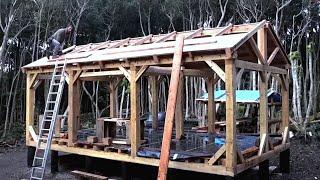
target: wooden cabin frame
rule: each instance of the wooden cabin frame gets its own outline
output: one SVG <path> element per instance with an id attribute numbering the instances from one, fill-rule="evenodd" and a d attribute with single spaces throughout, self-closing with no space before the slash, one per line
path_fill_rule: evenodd
<path id="1" fill-rule="evenodd" d="M 214 133 L 215 115 L 214 86 L 219 79 L 224 80 L 227 94 L 226 105 L 226 144 L 222 146 L 208 162 L 202 163 L 169 161 L 169 168 L 173 168 L 206 173 L 233 176 L 288 150 L 290 146 L 288 138 L 289 114 L 289 90 L 288 83 L 290 63 L 284 49 L 270 24 L 266 20 L 255 24 L 231 25 L 225 27 L 182 32 L 174 32 L 163 35 L 150 35 L 138 38 L 128 38 L 123 40 L 102 42 L 78 46 L 70 52 L 60 57 L 62 63 L 67 58 L 68 105 L 69 109 L 68 118 L 68 145 L 51 144 L 52 150 L 100 158 L 155 166 L 159 166 L 159 159 L 137 157 L 136 153 L 140 145 L 139 101 L 139 79 L 143 76 L 150 76 L 153 95 L 158 93 L 158 75 L 171 74 L 172 70 L 173 56 L 176 52 L 176 37 L 183 36 L 184 42 L 182 54 L 179 86 L 177 91 L 183 91 L 183 76 L 197 76 L 205 78 L 208 86 L 208 122 L 208 133 Z M 123 76 L 130 82 L 130 121 L 131 155 L 112 152 L 107 152 L 75 147 L 80 113 L 80 81 L 108 81 L 110 94 L 110 117 L 116 117 L 115 96 L 115 89 Z M 244 70 L 259 71 L 260 99 L 260 145 L 258 154 L 247 159 L 243 158 L 236 145 L 236 106 L 235 95 L 237 74 Z M 22 67 L 27 76 L 26 103 L 26 146 L 36 146 L 28 128 L 34 126 L 35 94 L 36 89 L 43 80 L 50 78 L 49 73 L 53 72 L 54 62 L 44 58 Z M 281 86 L 282 102 L 282 120 L 281 124 L 283 137 L 282 143 L 274 147 L 269 147 L 268 134 L 267 100 L 266 96 L 268 81 L 270 74 L 278 80 Z M 181 101 L 181 93 L 178 93 L 175 110 L 176 136 L 177 140 L 183 133 L 183 119 Z M 152 96 L 153 127 L 157 127 L 157 96 Z M 216 165 L 215 162 L 225 153 L 225 165 Z M 164 129 L 165 132 L 171 129 Z"/>

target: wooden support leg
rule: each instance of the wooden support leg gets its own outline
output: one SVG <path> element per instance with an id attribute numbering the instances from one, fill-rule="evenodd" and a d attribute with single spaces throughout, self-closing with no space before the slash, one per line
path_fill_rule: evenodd
<path id="1" fill-rule="evenodd" d="M 213 84 L 214 78 L 212 77 L 211 76 L 208 80 L 207 87 L 208 85 L 208 133 L 215 133 L 215 118 L 216 110 L 214 98 L 214 82 Z"/>
<path id="2" fill-rule="evenodd" d="M 32 168 L 33 160 L 35 153 L 36 148 L 32 146 L 27 146 L 27 165 L 30 169 L 31 166 Z"/>
<path id="3" fill-rule="evenodd" d="M 237 162 L 236 141 L 236 95 L 235 97 L 236 80 L 235 82 L 236 77 L 235 60 L 231 59 L 226 59 L 225 61 L 226 83 L 226 169 L 229 171 L 233 171 L 233 172 L 237 169 L 235 169 Z"/>
<path id="4" fill-rule="evenodd" d="M 136 81 L 136 78 L 138 70 L 137 67 L 133 66 L 131 66 L 130 69 L 131 74 L 130 85 L 130 99 L 131 107 L 130 105 L 131 111 L 131 120 L 130 118 L 131 127 L 130 131 L 131 135 L 131 156 L 135 157 L 140 144 L 140 129 L 139 110 L 139 95 L 140 93 L 139 88 L 140 86 L 139 81 Z"/>
<path id="5" fill-rule="evenodd" d="M 74 78 L 75 72 L 71 71 L 70 73 L 69 71 L 69 76 L 68 95 L 68 104 L 69 108 L 68 117 L 68 146 L 73 146 L 77 139 L 77 132 L 80 127 L 80 101 L 79 103 L 80 97 L 80 81 L 78 80 L 74 80 Z"/>
<path id="6" fill-rule="evenodd" d="M 168 100 L 166 115 L 164 129 L 161 151 L 159 166 L 158 176 L 158 180 L 165 180 L 167 175 L 169 161 L 170 151 L 170 146 L 172 133 L 173 123 L 174 116 L 178 90 L 179 80 L 183 47 L 184 43 L 184 39 L 183 36 L 179 36 L 178 38 L 177 36 L 177 42 L 175 50 L 173 59 L 172 70 L 169 89 Z"/>
<path id="7" fill-rule="evenodd" d="M 151 81 L 151 87 L 152 103 L 152 129 L 155 130 L 158 128 L 158 87 L 157 76 L 152 76 L 150 77 Z"/>
<path id="8" fill-rule="evenodd" d="M 58 151 L 55 151 L 51 150 L 51 172 L 52 174 L 57 173 L 59 168 L 58 169 L 58 164 L 59 160 Z"/>
<path id="9" fill-rule="evenodd" d="M 126 162 L 121 162 L 121 172 L 122 180 L 128 180 L 129 179 L 128 174 L 128 170 Z"/>
<path id="10" fill-rule="evenodd" d="M 260 163 L 259 164 L 259 173 L 258 171 L 259 176 L 259 180 L 269 180 L 269 160 L 266 160 Z"/>
<path id="11" fill-rule="evenodd" d="M 281 84 L 281 91 L 282 107 L 282 124 L 281 129 L 283 130 L 286 128 L 284 127 L 289 127 L 289 97 L 288 82 L 287 75 L 283 75 L 284 83 Z"/>
<path id="12" fill-rule="evenodd" d="M 29 142 L 31 138 L 31 136 L 28 130 L 29 128 L 29 126 L 34 126 L 34 118 L 35 100 L 35 89 L 32 88 L 31 83 L 32 85 L 32 80 L 34 75 L 28 73 L 27 75 L 26 90 L 26 144 L 29 145 Z"/>
<path id="13" fill-rule="evenodd" d="M 283 173 L 290 173 L 290 149 L 287 149 L 287 150 L 280 152 L 280 171 Z"/>
<path id="14" fill-rule="evenodd" d="M 183 74 L 180 74 L 179 81 L 178 91 L 176 103 L 175 114 L 175 120 L 176 138 L 178 140 L 182 139 L 181 138 L 184 134 L 184 125 L 183 108 L 183 93 L 184 81 Z"/>

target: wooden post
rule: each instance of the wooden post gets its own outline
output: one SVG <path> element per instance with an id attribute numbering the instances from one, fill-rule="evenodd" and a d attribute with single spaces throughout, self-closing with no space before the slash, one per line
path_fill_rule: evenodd
<path id="1" fill-rule="evenodd" d="M 29 73 L 27 73 L 26 91 L 26 144 L 29 145 L 29 142 L 31 138 L 31 136 L 28 130 L 29 128 L 29 126 L 34 126 L 34 118 L 35 100 L 35 89 L 34 89 L 31 87 L 32 81 L 33 76 L 34 76 L 37 74 L 32 75 Z"/>
<path id="2" fill-rule="evenodd" d="M 284 84 L 281 84 L 281 89 L 282 111 L 282 130 L 289 126 L 289 96 L 288 83 L 288 79 L 287 75 L 284 75 L 284 80 L 285 80 Z"/>
<path id="3" fill-rule="evenodd" d="M 27 146 L 27 165 L 29 168 L 32 167 L 33 163 L 33 161 L 35 153 L 36 148 L 32 146 Z"/>
<path id="4" fill-rule="evenodd" d="M 59 163 L 58 165 L 59 160 L 58 151 L 51 150 L 51 172 L 52 174 L 57 173 L 59 168 Z"/>
<path id="5" fill-rule="evenodd" d="M 175 110 L 175 120 L 176 138 L 178 140 L 182 139 L 181 138 L 184 134 L 184 125 L 183 108 L 183 97 L 184 81 L 184 77 L 181 71 L 180 73 L 179 82 L 178 91 Z"/>
<path id="6" fill-rule="evenodd" d="M 159 166 L 158 175 L 158 180 L 164 180 L 166 179 L 169 161 L 170 151 L 170 146 L 172 133 L 173 123 L 174 116 L 178 90 L 180 72 L 182 55 L 183 51 L 184 41 L 184 37 L 182 36 L 178 36 L 176 41 L 176 45 L 173 59 L 172 70 L 169 89 L 167 108 L 165 121 L 163 137 L 161 151 Z"/>
<path id="7" fill-rule="evenodd" d="M 229 171 L 233 171 L 233 173 L 236 169 L 237 162 L 236 141 L 236 97 L 235 93 L 236 83 L 236 77 L 235 60 L 231 59 L 226 59 L 225 61 L 226 83 L 226 169 Z"/>
<path id="8" fill-rule="evenodd" d="M 157 76 L 152 76 L 150 77 L 151 83 L 151 87 L 152 103 L 152 129 L 155 130 L 158 128 L 158 87 Z"/>
<path id="9" fill-rule="evenodd" d="M 116 111 L 117 107 L 116 106 L 116 102 L 117 90 L 116 85 L 114 81 L 110 81 L 109 85 L 110 95 L 110 117 L 114 118 L 118 115 L 116 115 Z"/>
<path id="10" fill-rule="evenodd" d="M 140 125 L 139 110 L 140 112 L 139 103 L 139 98 L 140 90 L 139 92 L 140 86 L 139 81 L 136 81 L 136 79 L 138 71 L 137 67 L 136 67 L 132 65 L 130 67 L 130 101 L 131 115 L 130 119 L 131 127 L 130 131 L 131 135 L 130 134 L 131 140 L 131 156 L 135 157 L 140 144 Z"/>
<path id="11" fill-rule="evenodd" d="M 260 129 L 260 143 L 263 137 L 265 133 L 266 134 L 265 141 L 265 145 L 260 147 L 264 147 L 264 149 L 262 149 L 262 152 L 268 151 L 268 100 L 267 96 L 268 84 L 267 72 L 265 71 L 261 71 L 260 74 L 260 80 L 259 84 L 260 88 L 259 90 L 260 94 L 259 102 L 260 101 L 259 107 L 260 111 L 259 115 Z M 267 31 L 265 28 L 261 28 L 258 32 L 258 42 L 257 44 L 263 58 L 265 61 L 267 58 Z"/>
<path id="12" fill-rule="evenodd" d="M 216 108 L 214 98 L 214 94 L 215 88 L 214 83 L 214 79 L 213 77 L 209 77 L 207 82 L 208 92 L 208 133 L 215 133 L 215 122 Z"/>
<path id="13" fill-rule="evenodd" d="M 68 117 L 68 146 L 73 146 L 77 139 L 77 132 L 80 127 L 80 101 L 79 103 L 80 97 L 80 80 L 74 79 L 75 73 L 74 71 L 70 71 L 69 74 L 68 96 L 68 104 L 69 108 Z"/>

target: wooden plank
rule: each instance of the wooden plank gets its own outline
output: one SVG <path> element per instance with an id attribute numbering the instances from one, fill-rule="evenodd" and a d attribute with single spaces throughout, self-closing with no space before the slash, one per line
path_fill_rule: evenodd
<path id="1" fill-rule="evenodd" d="M 215 156 L 212 156 L 208 162 L 209 165 L 213 165 L 226 151 L 226 145 L 225 144 L 213 155 Z"/>
<path id="2" fill-rule="evenodd" d="M 259 149 L 259 153 L 262 153 L 269 150 L 268 145 L 268 140 L 269 142 L 268 135 L 269 130 L 268 125 L 268 96 L 267 98 L 268 85 L 267 72 L 265 71 L 260 71 L 259 88 L 260 95 L 259 102 L 259 122 L 260 136 L 261 144 L 263 141 L 263 148 L 265 145 L 265 148 L 261 149 Z M 258 30 L 257 37 L 259 52 L 261 52 L 261 55 L 264 60 L 267 58 L 267 36 L 266 29 L 262 28 Z"/>
<path id="3" fill-rule="evenodd" d="M 180 140 L 183 137 L 184 133 L 184 125 L 183 108 L 183 102 L 184 78 L 183 74 L 180 70 L 180 73 L 178 89 L 177 97 L 175 111 L 175 122 L 176 136 L 176 140 Z"/>
<path id="4" fill-rule="evenodd" d="M 169 162 L 169 158 L 170 146 L 172 132 L 174 115 L 175 109 L 178 90 L 180 72 L 182 56 L 183 49 L 184 43 L 184 38 L 183 36 L 179 36 L 178 38 L 177 36 L 177 42 L 174 54 L 173 62 L 172 67 L 172 72 L 170 82 L 168 98 L 167 108 L 164 128 L 163 139 L 160 158 L 158 176 L 158 180 L 165 180 L 167 175 L 167 171 Z"/>
<path id="5" fill-rule="evenodd" d="M 135 80 L 136 81 L 140 80 L 139 79 L 148 68 L 148 67 L 150 67 L 145 65 L 141 67 L 138 72 Z"/>
<path id="6" fill-rule="evenodd" d="M 139 111 L 140 111 L 139 104 L 140 96 L 139 98 L 140 90 L 139 91 L 140 87 L 139 81 L 136 81 L 136 78 L 138 71 L 137 67 L 133 66 L 131 66 L 130 69 L 130 77 L 131 75 L 130 84 L 130 105 L 131 111 L 130 109 L 131 115 L 130 119 L 131 127 L 130 131 L 131 143 L 131 156 L 134 157 L 135 157 L 137 152 L 140 145 L 140 127 L 139 116 L 140 118 Z"/>
<path id="7" fill-rule="evenodd" d="M 117 110 L 116 104 L 117 92 L 116 84 L 118 84 L 114 81 L 110 81 L 108 85 L 109 87 L 109 99 L 110 105 L 109 103 L 110 109 L 110 117 L 112 118 L 116 118 L 117 116 L 116 112 Z"/>
<path id="8" fill-rule="evenodd" d="M 150 77 L 151 85 L 151 93 L 152 99 L 151 98 L 152 107 L 151 105 L 152 111 L 152 129 L 156 130 L 158 127 L 158 89 L 157 76 L 152 76 Z"/>
<path id="9" fill-rule="evenodd" d="M 29 126 L 34 126 L 34 119 L 35 101 L 35 89 L 27 87 L 31 87 L 32 81 L 32 77 L 30 73 L 27 73 L 26 92 L 26 143 L 28 144 L 31 138 L 29 131 L 28 132 Z"/>
<path id="10" fill-rule="evenodd" d="M 214 62 L 209 60 L 204 61 L 209 65 L 209 66 L 220 78 L 221 79 L 225 82 L 225 76 L 226 76 L 224 71 Z"/>
<path id="11" fill-rule="evenodd" d="M 76 79 L 77 81 L 82 72 L 82 70 L 78 70 L 80 71 L 77 71 L 73 79 L 73 82 L 71 83 L 75 83 Z"/>
<path id="12" fill-rule="evenodd" d="M 278 47 L 276 47 L 273 51 L 271 55 L 269 57 L 267 61 L 267 64 L 270 65 L 279 51 L 281 49 Z"/>
<path id="13" fill-rule="evenodd" d="M 73 81 L 73 80 L 75 76 L 75 72 L 70 70 L 69 75 L 70 82 L 74 82 L 73 84 L 71 83 L 69 84 L 68 89 L 68 105 L 69 109 L 68 114 L 68 146 L 74 146 L 74 144 L 77 140 L 77 132 L 80 127 L 80 105 L 79 107 L 80 102 L 79 102 L 81 98 L 80 97 L 80 82 L 79 80 Z"/>
<path id="14" fill-rule="evenodd" d="M 32 77 L 31 81 L 30 79 L 30 83 L 28 87 L 28 88 L 32 88 L 33 87 L 35 83 L 39 73 L 35 73 Z"/>
<path id="15" fill-rule="evenodd" d="M 125 39 L 120 41 L 114 44 L 110 45 L 109 49 L 113 48 L 117 48 L 122 46 L 128 43 L 130 39 L 131 38 L 127 38 Z"/>
<path id="16" fill-rule="evenodd" d="M 244 163 L 245 161 L 245 160 L 240 150 L 238 148 L 237 151 L 237 158 L 238 158 L 240 163 Z"/>
<path id="17" fill-rule="evenodd" d="M 270 72 L 276 74 L 287 74 L 287 71 L 284 69 L 279 68 L 277 67 L 264 65 L 250 62 L 241 60 L 237 60 L 236 65 L 237 68 L 242 68 L 250 70 L 259 71 L 265 71 Z"/>
<path id="18" fill-rule="evenodd" d="M 146 74 L 157 75 L 169 75 L 171 74 L 172 68 L 170 67 L 151 66 L 150 66 L 146 71 Z M 212 72 L 210 71 L 205 70 L 189 69 L 182 69 L 183 74 L 186 76 L 196 76 L 205 77 L 212 76 Z"/>
<path id="19" fill-rule="evenodd" d="M 215 87 L 214 84 L 214 79 L 213 77 L 209 77 L 207 82 L 208 92 L 208 133 L 215 133 L 215 121 L 216 121 L 215 117 L 216 113 L 216 108 L 214 98 Z"/>
<path id="20" fill-rule="evenodd" d="M 121 69 L 119 70 L 122 71 L 122 72 L 129 82 L 131 80 L 131 76 L 129 72 L 122 66 L 121 65 L 117 68 Z M 135 79 L 134 78 L 134 80 L 135 80 Z"/>
<path id="21" fill-rule="evenodd" d="M 93 50 L 97 50 L 105 48 L 108 48 L 110 44 L 111 41 L 109 40 L 105 42 L 104 42 L 92 49 Z"/>
<path id="22" fill-rule="evenodd" d="M 288 79 L 288 75 L 286 75 L 282 77 L 283 81 L 283 82 L 281 86 L 281 100 L 282 98 L 281 105 L 282 103 L 281 110 L 281 122 L 282 120 L 281 129 L 283 130 L 286 128 L 284 127 L 289 127 L 289 92 L 288 85 L 289 81 Z"/>
<path id="23" fill-rule="evenodd" d="M 38 140 L 38 136 L 35 132 L 33 126 L 29 126 L 28 130 L 31 135 L 32 138 L 37 144 Z"/>
<path id="24" fill-rule="evenodd" d="M 202 36 L 201 35 L 204 29 L 203 28 L 202 26 L 201 28 L 200 28 L 197 30 L 186 36 L 185 39 L 191 39 L 198 36 Z"/>
<path id="25" fill-rule="evenodd" d="M 226 59 L 225 62 L 226 77 L 225 81 L 226 87 L 226 169 L 230 171 L 234 171 L 234 167 L 235 169 L 237 163 L 236 142 L 236 97 L 235 93 L 236 83 L 236 71 L 235 60 L 231 59 Z"/>
<path id="26" fill-rule="evenodd" d="M 80 75 L 80 78 L 88 77 L 92 77 L 107 76 L 120 76 L 124 75 L 123 71 L 119 70 L 114 70 L 112 71 L 106 71 L 90 72 L 85 72 Z"/>

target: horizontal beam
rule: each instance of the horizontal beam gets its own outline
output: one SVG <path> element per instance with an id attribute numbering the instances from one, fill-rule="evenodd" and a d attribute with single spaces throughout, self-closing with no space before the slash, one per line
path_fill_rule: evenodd
<path id="1" fill-rule="evenodd" d="M 172 68 L 170 67 L 164 67 L 154 66 L 150 66 L 146 72 L 146 75 L 170 75 L 172 70 Z M 182 72 L 184 76 L 192 76 L 207 77 L 215 75 L 209 71 L 205 70 L 187 69 L 182 69 Z"/>
<path id="2" fill-rule="evenodd" d="M 85 72 L 80 75 L 80 78 L 88 77 L 92 77 L 107 76 L 122 76 L 124 75 L 122 71 L 120 70 L 114 70 L 112 71 L 107 71 L 91 72 Z"/>
<path id="3" fill-rule="evenodd" d="M 250 62 L 241 60 L 235 60 L 235 64 L 237 68 L 242 68 L 255 71 L 265 71 L 270 72 L 276 74 L 287 74 L 287 70 L 272 66 L 264 65 Z"/>
<path id="4" fill-rule="evenodd" d="M 133 59 L 129 61 L 105 61 L 104 65 L 104 69 L 117 69 L 120 65 L 129 69 L 130 65 L 137 66 L 150 65 L 148 66 L 165 65 L 171 65 L 172 63 L 172 57 L 162 57 L 158 56 L 158 61 L 154 61 L 153 57 L 152 57 L 145 59 Z M 187 63 L 198 62 L 202 61 L 211 60 L 215 60 L 217 61 L 226 59 L 230 57 L 223 53 L 223 54 L 200 55 L 194 55 L 192 58 L 187 56 L 183 58 L 182 62 Z M 101 69 L 99 65 L 95 64 L 84 64 L 84 63 L 80 65 L 82 66 L 69 64 L 66 68 L 67 71 L 86 70 L 99 70 Z M 52 73 L 53 71 L 53 67 L 51 66 L 46 66 L 44 67 L 37 67 L 34 69 L 26 69 L 26 73 L 28 74 L 37 73 Z"/>
<path id="5" fill-rule="evenodd" d="M 63 146 L 56 144 L 52 144 L 51 146 L 51 150 L 81 155 L 92 157 L 94 157 L 119 161 L 126 162 L 141 164 L 153 166 L 159 166 L 159 159 L 148 158 L 138 157 L 134 157 L 134 158 L 127 154 L 114 152 L 98 151 L 92 149 L 88 149 L 76 147 L 71 147 Z M 208 164 L 204 163 L 181 162 L 175 161 L 170 161 L 169 164 L 169 168 L 179 169 L 183 170 L 213 174 L 223 175 L 230 176 L 234 176 L 234 173 L 226 170 L 225 166 L 217 165 L 209 166 Z M 34 141 L 29 141 L 28 143 L 27 141 L 27 146 L 35 146 L 35 145 Z"/>

